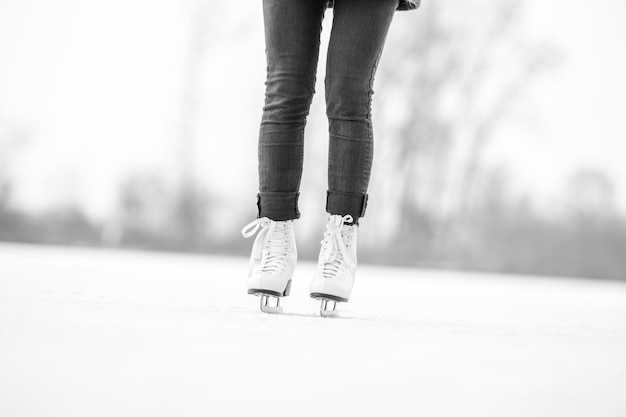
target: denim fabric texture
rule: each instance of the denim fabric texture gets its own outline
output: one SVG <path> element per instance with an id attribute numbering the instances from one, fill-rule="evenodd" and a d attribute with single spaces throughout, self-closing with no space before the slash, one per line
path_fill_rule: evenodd
<path id="1" fill-rule="evenodd" d="M 328 4 L 328 0 L 263 0 L 267 65 L 266 95 L 259 135 L 258 151 L 259 173 L 258 215 L 277 221 L 299 219 L 298 199 L 303 166 L 304 130 L 315 87 L 322 23 Z M 329 214 L 350 215 L 356 220 L 364 215 L 367 201 L 367 190 L 371 172 L 373 152 L 373 137 L 371 110 L 374 78 L 391 22 L 400 0 L 334 0 L 333 18 L 328 49 L 325 77 L 326 112 L 329 124 L 328 187 L 326 209 Z"/>
<path id="2" fill-rule="evenodd" d="M 418 8 L 420 4 L 420 0 L 400 0 L 397 10 L 400 11 L 413 10 Z M 334 3 L 334 0 L 328 0 L 328 7 L 332 8 Z"/>

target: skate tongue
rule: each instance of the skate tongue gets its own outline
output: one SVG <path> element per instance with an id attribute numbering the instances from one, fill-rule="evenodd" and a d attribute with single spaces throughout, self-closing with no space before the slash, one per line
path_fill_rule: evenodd
<path id="1" fill-rule="evenodd" d="M 276 272 L 281 271 L 287 267 L 288 262 L 286 254 L 289 250 L 287 241 L 273 240 L 265 244 L 269 247 L 265 251 L 265 261 L 262 266 L 262 272 Z"/>

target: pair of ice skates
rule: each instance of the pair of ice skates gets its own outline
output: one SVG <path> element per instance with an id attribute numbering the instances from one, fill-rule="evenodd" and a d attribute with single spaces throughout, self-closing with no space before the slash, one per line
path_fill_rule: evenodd
<path id="1" fill-rule="evenodd" d="M 247 238 L 257 235 L 253 245 L 247 282 L 248 294 L 259 295 L 261 311 L 268 313 L 281 313 L 280 298 L 289 295 L 297 259 L 297 251 L 292 220 L 276 222 L 264 216 L 252 222 L 243 228 L 242 235 Z M 310 285 L 310 297 L 321 300 L 320 314 L 325 317 L 337 315 L 337 302 L 348 302 L 354 283 L 357 260 L 356 254 L 357 234 L 357 226 L 352 224 L 353 220 L 352 216 L 330 215 L 321 246 L 317 268 Z"/>

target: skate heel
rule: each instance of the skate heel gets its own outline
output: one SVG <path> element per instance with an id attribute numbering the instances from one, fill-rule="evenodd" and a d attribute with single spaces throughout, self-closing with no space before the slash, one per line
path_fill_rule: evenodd
<path id="1" fill-rule="evenodd" d="M 292 280 L 289 280 L 286 285 L 285 289 L 282 293 L 276 291 L 261 289 L 249 289 L 247 293 L 260 297 L 260 310 L 265 313 L 278 314 L 283 312 L 283 308 L 280 305 L 280 298 L 290 295 L 291 284 Z M 275 306 L 271 301 L 272 300 L 276 300 Z"/>
<path id="2" fill-rule="evenodd" d="M 289 280 L 287 283 L 286 287 L 282 295 L 285 296 L 289 296 L 290 294 L 290 292 L 292 280 Z"/>

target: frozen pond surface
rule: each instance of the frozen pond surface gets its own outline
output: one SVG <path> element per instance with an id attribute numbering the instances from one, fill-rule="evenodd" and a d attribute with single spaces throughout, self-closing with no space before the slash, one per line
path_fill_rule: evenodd
<path id="1" fill-rule="evenodd" d="M 269 315 L 258 312 L 258 299 L 245 293 L 247 259 L 223 257 L 0 244 L 0 416 L 224 416 L 228 415 L 295 416 L 549 416 L 626 416 L 626 284 L 622 283 L 359 266 L 352 302 L 340 305 L 340 318 L 325 319 L 318 316 L 318 302 L 308 297 L 308 284 L 315 265 L 308 263 L 298 265 L 290 297 L 284 301 L 285 315 Z"/>

